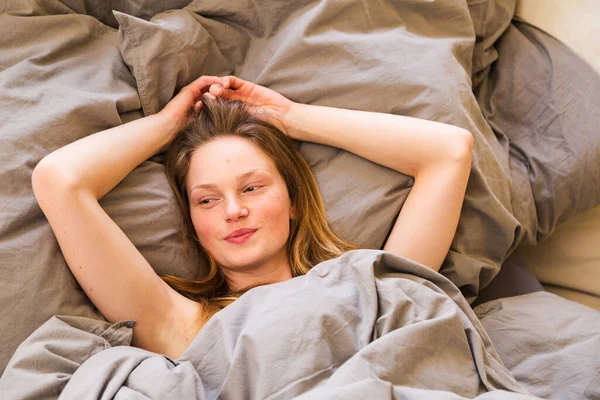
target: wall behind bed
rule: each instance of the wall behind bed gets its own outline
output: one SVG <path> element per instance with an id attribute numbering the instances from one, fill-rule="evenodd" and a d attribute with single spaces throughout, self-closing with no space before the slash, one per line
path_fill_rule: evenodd
<path id="1" fill-rule="evenodd" d="M 515 17 L 531 24 L 560 40 L 568 46 L 600 73 L 600 25 L 600 3 L 596 0 L 518 0 Z"/>

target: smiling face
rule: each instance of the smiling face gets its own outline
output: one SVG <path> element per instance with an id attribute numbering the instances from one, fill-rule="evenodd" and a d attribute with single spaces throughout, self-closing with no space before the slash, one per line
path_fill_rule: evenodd
<path id="1" fill-rule="evenodd" d="M 229 281 L 234 276 L 238 277 L 238 286 L 255 284 L 246 278 L 247 282 L 240 282 L 239 275 L 276 279 L 283 273 L 289 275 L 286 245 L 289 234 L 290 219 L 295 217 L 295 211 L 291 204 L 287 188 L 273 161 L 257 146 L 247 139 L 231 136 L 224 136 L 201 145 L 194 153 L 190 161 L 190 168 L 186 184 L 192 221 L 201 244 L 222 268 L 223 272 Z M 228 240 L 228 236 L 237 230 L 245 228 L 255 229 L 254 233 Z"/>

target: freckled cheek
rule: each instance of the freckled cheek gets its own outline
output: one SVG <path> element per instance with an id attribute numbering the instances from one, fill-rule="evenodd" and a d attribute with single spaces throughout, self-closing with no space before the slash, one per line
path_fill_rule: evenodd
<path id="1" fill-rule="evenodd" d="M 196 232 L 201 243 L 206 246 L 210 244 L 218 235 L 218 231 L 214 228 L 217 226 L 216 221 L 213 221 L 213 219 L 206 215 L 201 216 L 192 214 L 192 219 Z"/>
<path id="2" fill-rule="evenodd" d="M 275 197 L 265 202 L 263 207 L 261 207 L 261 214 L 265 221 L 268 221 L 269 225 L 271 225 L 273 229 L 278 231 L 283 230 L 288 226 L 289 222 L 289 217 L 286 212 L 285 202 L 279 197 Z"/>

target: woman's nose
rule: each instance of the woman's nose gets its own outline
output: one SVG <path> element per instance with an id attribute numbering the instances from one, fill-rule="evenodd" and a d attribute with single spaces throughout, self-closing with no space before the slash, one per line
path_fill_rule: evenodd
<path id="1" fill-rule="evenodd" d="M 236 220 L 240 218 L 244 217 L 248 215 L 248 210 L 246 206 L 237 198 L 229 198 L 226 205 L 225 218 L 227 220 Z"/>

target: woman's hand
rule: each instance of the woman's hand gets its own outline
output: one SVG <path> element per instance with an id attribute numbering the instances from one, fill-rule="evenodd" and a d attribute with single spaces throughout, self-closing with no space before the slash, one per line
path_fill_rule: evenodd
<path id="1" fill-rule="evenodd" d="M 202 76 L 181 89 L 157 115 L 167 119 L 173 126 L 173 131 L 177 133 L 187 126 L 192 109 L 193 108 L 198 112 L 202 107 L 201 99 L 203 94 L 207 93 L 211 85 L 218 84 L 227 87 L 228 83 L 223 78 L 215 76 Z"/>
<path id="2" fill-rule="evenodd" d="M 222 97 L 228 100 L 240 100 L 247 104 L 250 112 L 258 118 L 264 120 L 273 124 L 287 134 L 283 121 L 285 116 L 294 103 L 294 102 L 275 91 L 248 81 L 243 80 L 237 77 L 232 75 L 223 77 L 223 84 L 218 83 L 211 85 L 205 96 L 213 98 L 217 96 Z"/>

